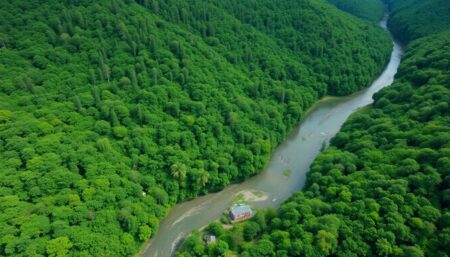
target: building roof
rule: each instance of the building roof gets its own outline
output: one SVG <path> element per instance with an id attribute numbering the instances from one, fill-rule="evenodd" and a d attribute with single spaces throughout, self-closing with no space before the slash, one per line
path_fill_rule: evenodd
<path id="1" fill-rule="evenodd" d="M 252 213 L 252 209 L 249 206 L 245 205 L 235 205 L 237 206 L 233 206 L 230 211 L 235 217 L 241 215 L 245 214 L 246 213 Z"/>
<path id="2" fill-rule="evenodd" d="M 207 238 L 207 243 L 212 243 L 216 241 L 216 239 L 215 235 L 208 235 Z"/>

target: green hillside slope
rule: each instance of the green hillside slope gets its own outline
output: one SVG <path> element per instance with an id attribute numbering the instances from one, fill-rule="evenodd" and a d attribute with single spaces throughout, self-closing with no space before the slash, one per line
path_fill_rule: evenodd
<path id="1" fill-rule="evenodd" d="M 321 2 L 311 1 L 294 1 L 286 0 L 278 1 L 268 0 L 254 1 L 218 0 L 210 1 L 206 4 L 200 1 L 179 1 L 173 0 L 158 4 L 158 14 L 170 20 L 173 15 L 172 10 L 177 9 L 195 13 L 207 7 L 210 17 L 204 18 L 200 14 L 184 21 L 177 19 L 177 23 L 190 30 L 208 36 L 208 28 L 214 34 L 210 40 L 217 39 L 222 47 L 215 48 L 233 64 L 240 61 L 258 64 L 275 79 L 298 80 L 302 78 L 303 67 L 294 67 L 289 63 L 276 62 L 269 58 L 261 59 L 261 55 L 267 55 L 267 49 L 259 49 L 259 45 L 245 37 L 236 35 L 236 31 L 256 31 L 267 36 L 264 40 L 274 41 L 277 51 L 271 51 L 276 54 L 283 49 L 296 60 L 309 67 L 314 74 L 322 82 L 326 82 L 326 88 L 317 88 L 316 91 L 334 95 L 345 95 L 367 86 L 386 61 L 388 45 L 387 38 L 381 35 L 381 29 L 358 21 L 347 14 L 336 10 Z M 374 45 L 367 48 L 363 45 L 366 38 Z M 375 45 L 379 46 L 382 52 L 378 53 Z"/>
<path id="2" fill-rule="evenodd" d="M 350 117 L 341 130 L 331 142 L 331 146 L 318 156 L 312 165 L 304 189 L 293 196 L 278 209 L 259 210 L 253 219 L 233 225 L 232 229 L 224 230 L 221 225 L 214 223 L 205 229 L 218 237 L 217 243 L 205 246 L 198 232 L 187 239 L 178 255 L 183 257 L 198 256 L 225 256 L 235 254 L 245 257 L 274 256 L 424 256 L 437 257 L 448 256 L 450 252 L 450 156 L 450 72 L 450 27 L 444 24 L 450 17 L 450 11 L 441 19 L 422 22 L 414 17 L 420 13 L 413 12 L 423 3 L 417 3 L 401 9 L 397 4 L 392 8 L 396 11 L 391 22 L 392 29 L 408 40 L 421 37 L 409 43 L 394 83 L 375 95 L 374 104 L 359 111 Z M 446 9 L 449 4 L 436 1 L 427 1 L 430 5 L 428 10 Z M 395 27 L 399 17 L 405 17 L 401 24 L 409 29 Z M 429 36 L 420 37 L 423 32 Z"/>
<path id="3" fill-rule="evenodd" d="M 156 231 L 168 208 L 180 201 L 222 188 L 232 182 L 255 174 L 264 167 L 271 152 L 314 102 L 326 94 L 348 94 L 367 85 L 384 66 L 391 47 L 387 34 L 371 25 L 363 23 L 322 3 L 308 0 L 284 1 L 273 9 L 274 17 L 264 17 L 264 23 L 258 25 L 223 6 L 225 1 L 95 1 L 79 0 L 75 1 L 4 0 L 0 4 L 0 256 L 130 256 Z M 259 2 L 241 10 L 262 19 L 271 1 Z M 281 14 L 288 9 L 291 14 L 283 19 Z"/>
<path id="4" fill-rule="evenodd" d="M 389 22 L 389 26 L 392 27 L 392 30 L 403 43 L 408 43 L 413 40 L 422 37 L 443 31 L 450 28 L 450 5 L 449 1 L 443 0 L 429 0 L 425 1 L 415 0 L 399 0 L 395 1 L 392 1 L 391 8 L 392 14 Z"/>
<path id="5" fill-rule="evenodd" d="M 378 22 L 382 17 L 384 13 L 385 8 L 383 2 L 380 0 L 326 0 L 330 3 L 334 5 L 338 8 L 342 10 L 350 13 L 358 17 L 369 20 L 373 22 Z"/>

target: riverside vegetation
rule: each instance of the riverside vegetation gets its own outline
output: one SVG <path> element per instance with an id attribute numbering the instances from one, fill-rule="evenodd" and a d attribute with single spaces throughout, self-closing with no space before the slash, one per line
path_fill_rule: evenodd
<path id="1" fill-rule="evenodd" d="M 198 231 L 187 239 L 177 256 L 224 256 L 236 254 L 243 257 L 278 256 L 404 256 L 413 257 L 434 256 L 438 257 L 449 256 L 450 250 L 450 150 L 450 72 L 450 1 L 394 1 L 390 5 L 392 16 L 389 23 L 391 28 L 407 46 L 405 55 L 393 85 L 374 95 L 374 104 L 359 111 L 350 118 L 332 141 L 331 146 L 318 156 L 312 165 L 304 189 L 293 196 L 278 209 L 260 210 L 252 220 L 235 225 L 232 229 L 224 230 L 220 223 L 213 223 L 206 228 L 206 233 L 217 235 L 217 243 L 205 246 Z"/>
<path id="2" fill-rule="evenodd" d="M 303 0 L 288 1 L 180 0 L 62 0 L 1 0 L 0 8 L 0 256 L 131 256 L 157 231 L 159 222 L 174 204 L 223 187 L 253 175 L 264 167 L 271 153 L 312 104 L 325 95 L 347 95 L 368 85 L 385 66 L 392 46 L 387 33 L 368 22 L 364 22 L 340 11 L 323 1 Z"/>

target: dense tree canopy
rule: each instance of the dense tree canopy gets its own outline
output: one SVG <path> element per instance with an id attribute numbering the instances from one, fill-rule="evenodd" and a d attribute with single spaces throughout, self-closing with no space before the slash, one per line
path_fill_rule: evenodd
<path id="1" fill-rule="evenodd" d="M 321 97 L 328 94 L 345 95 L 367 86 L 385 65 L 391 46 L 387 33 L 376 27 L 337 10 L 328 4 L 311 0 L 281 1 L 133 0 L 1 0 L 0 8 L 0 256 L 129 256 L 135 253 L 141 244 L 157 231 L 159 222 L 165 215 L 168 208 L 178 202 L 215 190 L 255 174 L 264 167 L 271 152 L 301 118 L 306 110 Z M 216 255 L 228 250 L 223 244 L 208 250 Z M 250 228 L 247 238 L 255 236 Z M 271 242 L 260 242 L 269 248 Z"/>
<path id="2" fill-rule="evenodd" d="M 417 0 L 384 0 L 389 3 L 390 3 L 391 17 L 389 24 L 398 39 L 399 39 L 404 43 L 408 43 L 415 39 L 450 29 L 450 20 L 449 16 L 450 12 L 450 6 L 448 0 L 429 0 L 425 1 Z"/>
<path id="3" fill-rule="evenodd" d="M 374 22 L 378 22 L 382 17 L 384 13 L 385 9 L 382 1 L 378 0 L 326 0 L 330 3 L 334 5 L 338 8 L 345 11 L 350 13 L 358 17 L 369 20 Z"/>
<path id="4" fill-rule="evenodd" d="M 415 38 L 430 27 L 429 36 L 419 38 L 409 43 L 394 84 L 374 96 L 374 104 L 353 114 L 333 140 L 330 147 L 320 154 L 311 166 L 304 189 L 290 198 L 277 210 L 260 211 L 252 220 L 238 224 L 218 237 L 219 242 L 228 244 L 228 253 L 246 257 L 261 256 L 275 257 L 288 256 L 400 256 L 435 257 L 450 256 L 450 147 L 450 72 L 450 26 L 437 33 L 431 32 L 441 25 L 441 20 L 417 24 L 414 17 L 409 17 L 411 6 L 393 16 L 406 17 L 406 31 L 393 27 L 394 31 L 401 31 L 405 39 Z M 185 257 L 211 255 L 207 252 L 194 252 L 195 244 L 184 245 L 178 255 Z M 434 1 L 433 9 L 448 8 L 450 2 L 438 6 L 439 1 Z M 450 20 L 450 12 L 446 12 L 445 21 Z M 191 243 L 197 235 L 188 239 Z M 391 26 L 398 22 L 393 20 Z"/>

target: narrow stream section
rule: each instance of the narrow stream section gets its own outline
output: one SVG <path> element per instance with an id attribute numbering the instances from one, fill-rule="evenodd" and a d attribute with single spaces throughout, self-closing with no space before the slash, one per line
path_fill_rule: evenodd
<path id="1" fill-rule="evenodd" d="M 242 193 L 263 192 L 262 197 L 255 197 L 249 201 L 252 206 L 259 208 L 271 206 L 277 207 L 295 192 L 301 190 L 305 182 L 306 175 L 312 162 L 319 153 L 323 143 L 327 143 L 340 129 L 342 125 L 351 114 L 360 108 L 373 102 L 372 95 L 382 88 L 391 85 L 400 63 L 403 50 L 400 44 L 394 41 L 394 46 L 389 64 L 380 76 L 372 84 L 369 88 L 347 97 L 327 98 L 318 102 L 301 123 L 275 151 L 267 167 L 258 175 L 249 179 L 242 183 L 230 186 L 220 192 L 207 195 L 175 206 L 161 223 L 158 233 L 147 244 L 139 255 L 146 257 L 167 257 L 173 255 L 177 246 L 181 243 L 184 238 L 194 230 L 202 227 L 219 218 L 224 210 L 228 208 L 237 195 Z M 386 23 L 388 16 L 386 15 L 380 23 L 381 28 L 387 29 Z M 290 170 L 289 175 L 284 171 Z"/>

